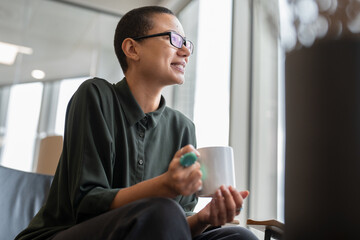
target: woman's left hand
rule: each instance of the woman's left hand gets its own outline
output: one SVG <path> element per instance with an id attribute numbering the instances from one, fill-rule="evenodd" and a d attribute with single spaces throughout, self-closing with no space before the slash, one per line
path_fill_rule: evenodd
<path id="1" fill-rule="evenodd" d="M 248 190 L 239 192 L 231 186 L 229 187 L 221 186 L 215 193 L 211 202 L 206 205 L 198 214 L 198 220 L 203 224 L 209 224 L 213 226 L 220 226 L 233 221 L 235 216 L 239 214 L 242 208 L 244 200 L 249 194 Z"/>

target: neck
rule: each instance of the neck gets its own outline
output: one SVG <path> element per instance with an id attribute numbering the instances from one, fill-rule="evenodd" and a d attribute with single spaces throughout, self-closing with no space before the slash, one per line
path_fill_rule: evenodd
<path id="1" fill-rule="evenodd" d="M 154 82 L 148 79 L 146 79 L 138 77 L 134 77 L 129 74 L 126 74 L 126 77 L 127 83 L 131 91 L 137 102 L 145 114 L 146 113 L 147 113 L 155 111 L 158 109 L 160 103 L 162 87 L 159 87 L 155 86 Z"/>

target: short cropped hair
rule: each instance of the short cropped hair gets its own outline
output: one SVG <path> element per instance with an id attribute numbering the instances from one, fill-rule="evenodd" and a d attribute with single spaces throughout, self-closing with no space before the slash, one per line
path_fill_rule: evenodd
<path id="1" fill-rule="evenodd" d="M 172 11 L 164 7 L 156 6 L 147 6 L 134 9 L 125 14 L 119 21 L 115 31 L 114 42 L 114 46 L 116 55 L 118 59 L 122 69 L 124 73 L 128 70 L 128 65 L 126 60 L 126 56 L 123 51 L 122 46 L 123 41 L 127 38 L 133 38 L 146 35 L 150 29 L 154 28 L 152 18 L 154 14 L 168 14 L 175 15 Z"/>

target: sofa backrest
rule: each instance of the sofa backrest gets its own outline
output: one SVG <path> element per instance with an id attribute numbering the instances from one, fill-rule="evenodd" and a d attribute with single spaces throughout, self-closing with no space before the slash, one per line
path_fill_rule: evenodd
<path id="1" fill-rule="evenodd" d="M 2 166 L 0 166 L 0 239 L 8 240 L 14 239 L 17 234 L 27 227 L 30 221 L 39 210 L 45 201 L 53 178 L 53 176 L 27 172 L 20 171 Z"/>

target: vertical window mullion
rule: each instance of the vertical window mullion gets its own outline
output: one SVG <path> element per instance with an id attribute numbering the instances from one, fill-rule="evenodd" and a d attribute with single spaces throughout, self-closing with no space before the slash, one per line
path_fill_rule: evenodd
<path id="1" fill-rule="evenodd" d="M 5 86 L 0 88 L 0 163 L 2 163 L 2 158 L 3 146 L 5 142 L 6 126 L 6 117 L 8 112 L 8 108 L 10 95 L 10 88 L 9 86 Z"/>

